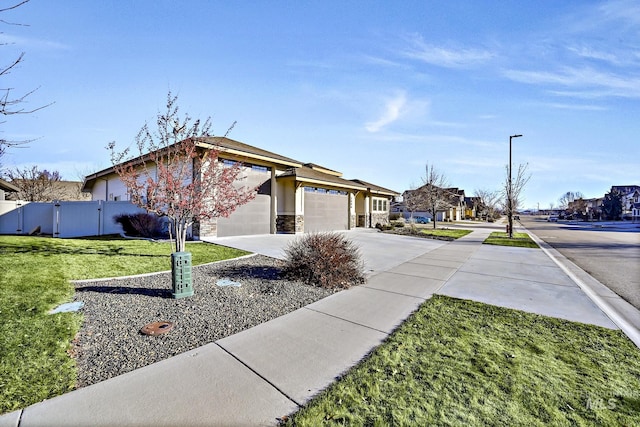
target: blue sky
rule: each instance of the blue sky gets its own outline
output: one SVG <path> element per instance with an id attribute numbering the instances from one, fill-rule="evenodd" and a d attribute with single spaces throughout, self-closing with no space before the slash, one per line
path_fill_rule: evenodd
<path id="1" fill-rule="evenodd" d="M 1 25 L 2 65 L 24 51 L 24 63 L 0 81 L 0 87 L 13 87 L 16 95 L 40 88 L 28 98 L 27 109 L 54 102 L 49 107 L 29 115 L 7 117 L 0 129 L 5 139 L 38 139 L 27 147 L 12 150 L 2 160 L 4 168 L 31 165 L 60 172 L 71 180 L 110 166 L 106 145 L 114 140 L 120 148 L 128 147 L 145 121 L 153 122 L 169 91 L 179 95 L 181 111 L 196 117 L 212 116 L 216 135 L 223 134 L 233 121 L 238 122 L 230 137 L 301 161 L 312 162 L 343 172 L 345 178 L 363 179 L 401 192 L 420 183 L 427 162 L 445 174 L 450 184 L 472 195 L 475 189 L 500 189 L 509 155 L 509 135 L 524 134 L 513 141 L 513 164 L 527 163 L 532 177 L 524 191 L 525 208 L 547 208 L 567 191 L 579 191 L 588 197 L 602 196 L 612 185 L 640 184 L 640 3 L 633 1 L 401 1 L 188 1 L 140 0 L 135 1 L 33 0 L 0 18 L 29 26 Z"/>

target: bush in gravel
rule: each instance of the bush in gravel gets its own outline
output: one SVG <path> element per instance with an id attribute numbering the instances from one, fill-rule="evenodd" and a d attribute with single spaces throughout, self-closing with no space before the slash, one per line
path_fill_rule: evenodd
<path id="1" fill-rule="evenodd" d="M 356 285 L 364 282 L 364 273 L 363 262 L 357 246 L 345 236 L 339 233 L 311 233 L 303 236 L 290 243 L 285 250 L 285 265 L 283 271 L 287 276 L 301 280 L 307 283 L 327 288 L 347 288 L 352 285 Z"/>
<path id="2" fill-rule="evenodd" d="M 114 216 L 114 221 L 120 224 L 123 228 L 124 233 L 129 236 L 152 238 L 162 236 L 164 227 L 163 221 L 156 214 L 142 213 L 137 213 L 135 214 L 122 214 Z"/>

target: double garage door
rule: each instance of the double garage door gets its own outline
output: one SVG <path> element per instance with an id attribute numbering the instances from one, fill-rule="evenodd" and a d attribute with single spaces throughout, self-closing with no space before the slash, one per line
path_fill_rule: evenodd
<path id="1" fill-rule="evenodd" d="M 255 185 L 260 187 L 257 197 L 249 203 L 239 207 L 229 218 L 219 218 L 217 224 L 217 237 L 247 235 L 270 234 L 270 190 L 268 178 L 265 182 L 265 174 L 254 171 L 243 184 L 251 186 Z M 348 195 L 341 192 L 332 192 L 320 190 L 313 188 L 305 188 L 304 199 L 304 232 L 315 232 L 341 230 L 348 230 L 348 215 L 349 211 L 348 204 Z"/>
<path id="2" fill-rule="evenodd" d="M 304 232 L 314 232 L 340 230 L 344 230 L 348 229 L 348 195 L 341 193 L 319 192 L 309 188 L 305 188 L 304 201 Z"/>

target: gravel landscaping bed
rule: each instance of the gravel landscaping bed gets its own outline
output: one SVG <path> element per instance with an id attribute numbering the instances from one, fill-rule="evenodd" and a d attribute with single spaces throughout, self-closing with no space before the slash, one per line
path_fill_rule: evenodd
<path id="1" fill-rule="evenodd" d="M 204 345 L 278 317 L 330 295 L 335 291 L 281 278 L 280 260 L 258 255 L 193 267 L 194 296 L 180 299 L 171 298 L 171 273 L 164 273 L 120 279 L 75 282 L 76 293 L 75 300 L 84 302 L 83 313 L 84 321 L 74 341 L 72 352 L 78 367 L 78 387 L 90 385 Z M 173 322 L 174 326 L 170 332 L 154 336 L 144 335 L 139 331 L 144 325 L 159 321 Z M 242 286 L 217 286 L 216 281 L 225 278 L 237 282 Z"/>

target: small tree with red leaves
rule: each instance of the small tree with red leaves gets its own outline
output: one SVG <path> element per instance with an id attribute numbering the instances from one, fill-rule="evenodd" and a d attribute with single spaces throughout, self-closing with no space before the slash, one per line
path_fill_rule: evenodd
<path id="1" fill-rule="evenodd" d="M 224 163 L 218 159 L 219 148 L 203 141 L 211 132 L 210 117 L 204 121 L 192 120 L 187 114 L 180 120 L 176 103 L 177 97 L 168 93 L 166 111 L 157 115 L 157 130 L 151 131 L 146 123 L 135 138 L 139 156 L 132 159 L 128 148 L 121 152 L 115 152 L 115 143 L 110 143 L 111 159 L 116 172 L 128 190 L 131 202 L 159 216 L 168 218 L 170 226 L 170 235 L 175 237 L 175 252 L 184 252 L 188 228 L 196 221 L 228 216 L 239 206 L 251 201 L 256 196 L 257 190 L 241 185 L 242 164 L 235 162 Z"/>

